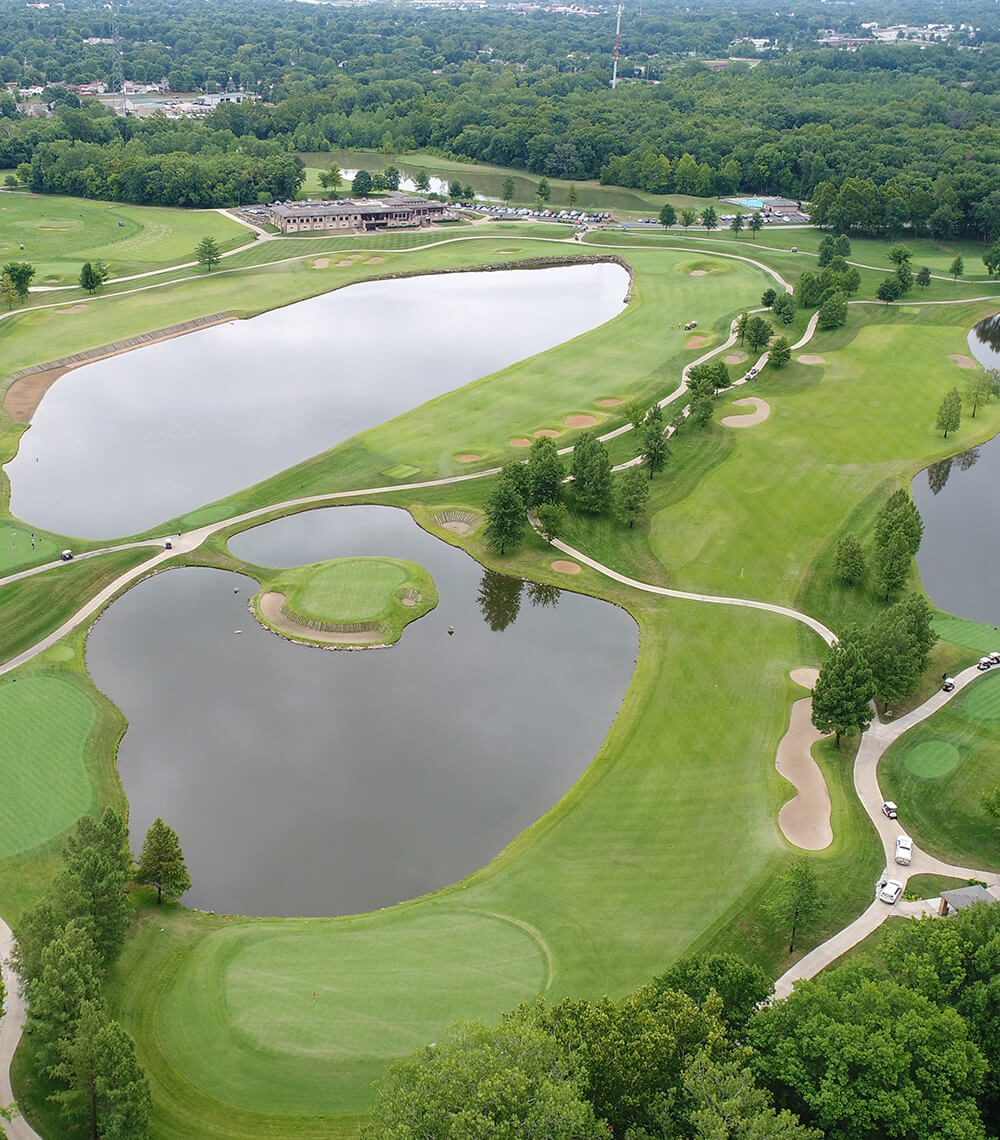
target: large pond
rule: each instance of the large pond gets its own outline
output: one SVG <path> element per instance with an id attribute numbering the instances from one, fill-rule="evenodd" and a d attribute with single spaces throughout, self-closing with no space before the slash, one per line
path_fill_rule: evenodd
<path id="1" fill-rule="evenodd" d="M 614 264 L 517 271 L 453 274 L 360 284 L 242 321 L 234 321 L 81 367 L 65 375 L 44 397 L 15 459 L 6 467 L 12 486 L 11 510 L 30 525 L 68 535 L 105 539 L 139 532 L 252 484 L 425 401 L 590 330 L 622 311 L 627 273 Z"/>
<path id="2" fill-rule="evenodd" d="M 934 604 L 948 612 L 989 624 L 1000 624 L 1000 595 L 996 587 L 996 567 L 1000 561 L 1000 528 L 997 513 L 997 488 L 1000 481 L 1000 441 L 996 438 L 981 446 L 935 464 L 918 474 L 912 482 L 913 498 L 924 520 L 925 529 L 917 561 L 923 585 Z M 981 322 L 971 331 L 968 341 L 972 353 L 985 369 L 1000 368 L 1000 315 Z"/>
<path id="3" fill-rule="evenodd" d="M 156 575 L 114 603 L 95 627 L 87 645 L 92 677 L 130 719 L 117 761 L 130 804 L 130 824 L 135 847 L 156 815 L 168 820 L 180 834 L 194 884 L 185 903 L 222 912 L 273 915 L 331 915 L 379 908 L 453 882 L 482 866 L 561 798 L 599 750 L 627 688 L 638 649 L 637 627 L 624 611 L 600 601 L 491 574 L 460 551 L 424 533 L 402 510 L 358 506 L 311 511 L 245 532 L 230 543 L 235 554 L 259 565 L 288 566 L 348 555 L 391 555 L 418 562 L 432 571 L 441 599 L 437 610 L 410 626 L 394 649 L 337 653 L 298 646 L 262 630 L 246 610 L 256 582 L 218 570 L 189 568 Z"/>

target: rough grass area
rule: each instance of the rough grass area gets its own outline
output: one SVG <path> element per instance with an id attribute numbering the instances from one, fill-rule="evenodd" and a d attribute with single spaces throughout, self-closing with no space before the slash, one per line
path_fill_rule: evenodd
<path id="1" fill-rule="evenodd" d="M 879 775 L 884 794 L 896 802 L 911 834 L 920 846 L 942 859 L 968 866 L 995 869 L 1000 865 L 1000 827 L 983 809 L 980 797 L 1000 784 L 1000 721 L 991 719 L 1000 682 L 990 671 L 977 680 L 931 718 L 914 728 L 888 750 L 880 764 Z M 954 763 L 948 768 L 933 762 L 943 756 Z M 981 718 L 984 707 L 990 714 L 990 720 Z"/>
<path id="2" fill-rule="evenodd" d="M 251 231 L 218 211 L 136 206 L 75 198 L 19 192 L 3 194 L 0 200 L 0 262 L 25 259 L 36 267 L 35 285 L 77 284 L 83 262 L 104 260 L 114 277 L 194 260 L 194 249 L 203 236 L 213 236 L 222 250 L 235 248 L 254 240 Z"/>

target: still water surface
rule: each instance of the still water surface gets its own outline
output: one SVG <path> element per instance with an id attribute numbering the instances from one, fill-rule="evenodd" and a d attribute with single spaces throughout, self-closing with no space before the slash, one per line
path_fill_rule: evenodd
<path id="1" fill-rule="evenodd" d="M 235 554 L 260 565 L 288 566 L 348 555 L 395 555 L 428 567 L 442 599 L 436 610 L 407 628 L 399 645 L 386 651 L 332 652 L 296 646 L 261 629 L 246 610 L 255 582 L 223 571 L 193 568 L 164 572 L 136 587 L 109 608 L 89 637 L 87 659 L 92 677 L 130 719 L 117 761 L 128 798 L 134 846 L 159 814 L 180 834 L 194 885 L 184 902 L 220 912 L 271 915 L 332 915 L 374 909 L 449 884 L 481 867 L 563 795 L 597 753 L 629 684 L 638 646 L 637 626 L 625 612 L 607 603 L 490 574 L 460 551 L 428 535 L 399 509 L 357 506 L 307 512 L 244 532 L 230 542 Z"/>
<path id="2" fill-rule="evenodd" d="M 45 396 L 15 458 L 6 468 L 12 484 L 11 511 L 30 525 L 68 535 L 108 539 L 141 531 L 261 480 L 441 394 L 586 332 L 622 311 L 627 272 L 610 264 L 547 269 L 444 275 L 359 284 L 241 321 L 231 322 L 83 366 L 65 375 Z"/>
<path id="3" fill-rule="evenodd" d="M 1000 437 L 980 446 L 931 466 L 915 476 L 912 485 L 913 498 L 924 520 L 924 534 L 917 560 L 923 586 L 935 605 L 951 613 L 989 624 L 1000 624 L 1000 596 L 996 582 L 996 568 L 1000 560 L 1000 502 L 997 491 L 1000 480 Z M 1000 368 L 1000 315 L 981 322 L 970 332 L 968 341 L 972 354 L 986 368 Z"/>

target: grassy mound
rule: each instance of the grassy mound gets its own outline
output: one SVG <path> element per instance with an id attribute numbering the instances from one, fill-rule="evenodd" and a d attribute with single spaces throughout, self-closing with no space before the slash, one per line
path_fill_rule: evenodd
<path id="1" fill-rule="evenodd" d="M 254 602 L 255 612 L 264 624 L 280 633 L 304 640 L 331 643 L 358 641 L 357 634 L 366 635 L 364 640 L 384 644 L 397 641 L 408 624 L 426 614 L 438 604 L 437 592 L 430 574 L 423 568 L 407 561 L 380 557 L 357 557 L 333 560 L 283 571 L 275 578 L 264 583 Z M 278 595 L 282 597 L 279 617 L 275 608 Z"/>
<path id="2" fill-rule="evenodd" d="M 946 774 L 956 767 L 961 757 L 958 749 L 950 742 L 939 739 L 927 740 L 908 751 L 904 762 L 907 770 L 919 778 L 927 780 L 935 780 Z"/>

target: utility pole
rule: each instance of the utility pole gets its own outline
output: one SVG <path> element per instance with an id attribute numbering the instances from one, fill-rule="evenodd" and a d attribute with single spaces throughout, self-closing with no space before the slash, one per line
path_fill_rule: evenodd
<path id="1" fill-rule="evenodd" d="M 118 93 L 119 97 L 113 105 L 118 114 L 125 116 L 125 85 L 122 61 L 122 53 L 117 16 L 117 0 L 112 0 L 111 7 L 112 59 L 110 83 L 112 93 Z"/>

